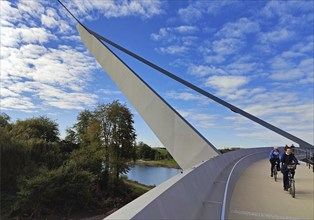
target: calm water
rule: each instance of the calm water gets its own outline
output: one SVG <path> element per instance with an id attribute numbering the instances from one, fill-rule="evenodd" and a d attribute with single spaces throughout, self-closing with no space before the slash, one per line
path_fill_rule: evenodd
<path id="1" fill-rule="evenodd" d="M 157 167 L 143 166 L 135 165 L 135 166 L 131 168 L 131 170 L 127 173 L 127 177 L 131 180 L 133 180 L 146 185 L 158 185 L 172 177 L 180 173 L 181 171 L 180 169 Z"/>

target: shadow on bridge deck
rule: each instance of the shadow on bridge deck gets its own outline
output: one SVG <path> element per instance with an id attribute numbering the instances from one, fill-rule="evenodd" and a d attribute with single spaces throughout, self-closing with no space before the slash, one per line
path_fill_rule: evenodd
<path id="1" fill-rule="evenodd" d="M 314 219 L 314 173 L 303 164 L 297 167 L 295 178 L 296 184 L 296 197 L 292 199 L 291 195 L 283 190 L 282 174 L 279 171 L 279 177 L 276 183 L 270 176 L 270 165 L 268 160 L 262 160 L 253 164 L 245 170 L 236 183 L 231 199 L 229 215 L 229 219 Z"/>

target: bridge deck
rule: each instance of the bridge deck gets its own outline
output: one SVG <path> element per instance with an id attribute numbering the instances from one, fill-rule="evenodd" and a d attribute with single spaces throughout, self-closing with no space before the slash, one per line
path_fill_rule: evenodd
<path id="1" fill-rule="evenodd" d="M 296 185 L 296 197 L 292 198 L 288 192 L 283 191 L 282 175 L 279 171 L 279 177 L 276 183 L 270 176 L 270 165 L 268 160 L 262 160 L 253 164 L 245 170 L 236 183 L 231 199 L 229 215 L 229 219 L 314 219 L 314 173 L 302 164 L 297 168 L 295 177 Z"/>

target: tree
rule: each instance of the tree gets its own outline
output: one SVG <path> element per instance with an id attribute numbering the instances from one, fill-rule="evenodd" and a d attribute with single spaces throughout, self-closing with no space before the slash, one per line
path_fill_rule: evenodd
<path id="1" fill-rule="evenodd" d="M 76 132 L 71 128 L 67 128 L 66 131 L 66 135 L 64 139 L 64 141 L 74 144 L 77 144 L 78 142 L 78 140 Z"/>
<path id="2" fill-rule="evenodd" d="M 58 126 L 55 122 L 45 117 L 34 118 L 23 120 L 19 120 L 14 123 L 10 123 L 10 117 L 5 114 L 0 114 L 1 179 L 1 214 L 3 218 L 18 217 L 39 217 L 43 214 L 70 214 L 79 210 L 92 210 L 104 204 L 111 208 L 117 204 L 124 203 L 132 197 L 132 193 L 119 176 L 129 169 L 129 161 L 135 157 L 135 152 L 134 148 L 136 135 L 133 126 L 133 120 L 132 115 L 127 107 L 116 101 L 106 105 L 99 105 L 94 111 L 84 110 L 79 114 L 77 122 L 74 127 L 67 129 L 67 134 L 64 140 L 60 141 Z"/>
<path id="3" fill-rule="evenodd" d="M 18 181 L 20 177 L 24 174 L 24 168 L 26 164 L 27 153 L 24 147 L 19 143 L 16 140 L 10 133 L 12 126 L 10 122 L 10 117 L 5 114 L 0 114 L 0 139 L 1 171 L 0 170 L 1 176 L 1 216 L 4 218 L 3 214 L 9 213 L 12 204 L 16 200 L 15 194 L 18 190 Z"/>
<path id="4" fill-rule="evenodd" d="M 97 195 L 95 194 L 96 190 L 95 182 L 94 180 L 95 176 L 87 171 L 74 169 L 70 166 L 62 167 L 52 170 L 41 169 L 39 175 L 28 179 L 24 179 L 24 183 L 17 195 L 17 197 L 11 212 L 16 215 L 25 215 L 32 217 L 39 217 L 44 210 L 48 210 L 53 213 L 53 210 L 57 210 L 57 214 L 70 214 L 71 212 L 83 209 L 94 209 L 97 203 L 96 199 Z"/>
<path id="5" fill-rule="evenodd" d="M 110 172 L 118 180 L 120 173 L 125 173 L 129 170 L 129 166 L 128 162 L 135 157 L 135 143 L 136 135 L 135 130 L 133 126 L 133 116 L 128 108 L 117 101 L 113 101 L 112 103 L 105 105 L 100 105 L 96 108 L 95 113 L 95 117 L 100 123 L 100 127 L 101 131 L 100 136 L 103 142 L 103 145 L 105 149 L 105 168 L 106 172 Z"/>
<path id="6" fill-rule="evenodd" d="M 42 116 L 41 117 L 23 120 L 17 120 L 11 131 L 11 134 L 20 140 L 39 139 L 46 140 L 44 141 L 50 142 L 59 141 L 59 132 L 57 123 L 46 117 Z"/>
<path id="7" fill-rule="evenodd" d="M 77 122 L 74 126 L 77 132 L 77 134 L 78 142 L 82 144 L 88 144 L 88 142 L 85 137 L 88 126 L 89 128 L 90 123 L 93 119 L 93 113 L 90 111 L 86 109 L 82 111 L 77 118 Z"/>
<path id="8" fill-rule="evenodd" d="M 137 145 L 138 151 L 138 158 L 146 160 L 154 160 L 156 155 L 158 152 L 146 144 L 142 142 L 139 142 L 138 147 Z"/>
<path id="9" fill-rule="evenodd" d="M 61 152 L 67 154 L 71 153 L 74 149 L 75 150 L 79 148 L 79 142 L 77 133 L 71 128 L 67 128 L 66 131 L 66 135 L 64 139 L 64 140 L 61 141 Z"/>
<path id="10" fill-rule="evenodd" d="M 3 128 L 9 125 L 10 125 L 10 124 L 9 120 L 10 122 L 10 117 L 6 114 L 5 113 L 1 113 L 0 116 L 0 128 Z"/>
<path id="11" fill-rule="evenodd" d="M 23 173 L 24 167 L 26 163 L 26 152 L 22 145 L 18 143 L 10 136 L 9 132 L 6 128 L 9 124 L 4 127 L 0 127 L 0 138 L 1 160 L 1 192 L 15 191 L 17 187 L 17 180 L 19 176 Z"/>

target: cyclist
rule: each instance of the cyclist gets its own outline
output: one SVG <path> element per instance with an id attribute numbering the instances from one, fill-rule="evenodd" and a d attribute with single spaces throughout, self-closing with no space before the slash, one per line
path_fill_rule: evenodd
<path id="1" fill-rule="evenodd" d="M 273 170 L 276 163 L 277 162 L 278 162 L 277 169 L 278 170 L 280 170 L 280 158 L 279 160 L 280 153 L 278 147 L 274 147 L 273 151 L 272 149 L 269 155 L 269 160 L 271 164 L 271 177 L 273 177 Z"/>
<path id="2" fill-rule="evenodd" d="M 285 151 L 282 155 L 281 158 L 282 166 L 283 180 L 284 190 L 287 191 L 288 191 L 289 186 L 289 182 L 288 175 L 289 171 L 287 167 L 287 165 L 293 164 L 293 162 L 297 164 L 299 164 L 298 160 L 296 158 L 292 152 L 292 151 L 291 147 L 287 147 Z M 294 178 L 295 172 L 294 170 L 291 170 L 292 178 Z"/>

